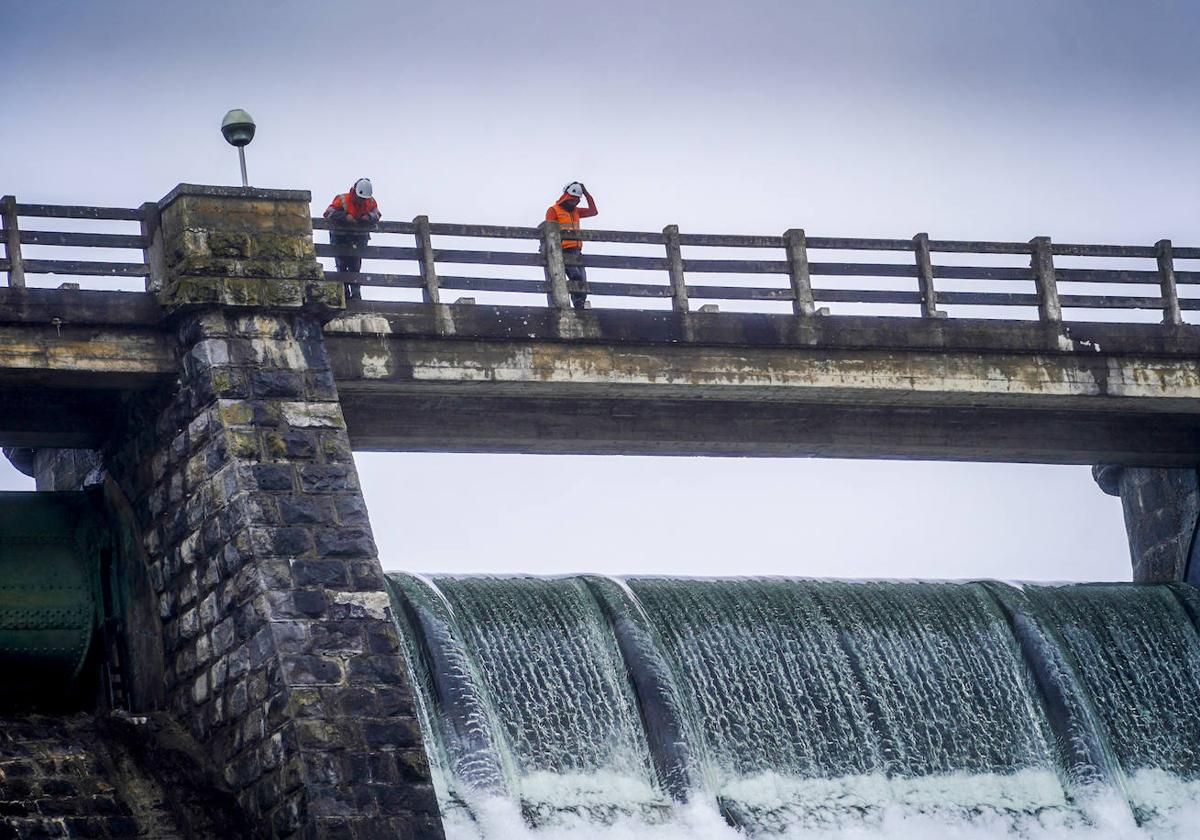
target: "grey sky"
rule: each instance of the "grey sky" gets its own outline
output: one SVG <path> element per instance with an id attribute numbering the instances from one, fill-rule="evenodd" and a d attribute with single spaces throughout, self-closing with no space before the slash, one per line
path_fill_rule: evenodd
<path id="1" fill-rule="evenodd" d="M 215 129 L 226 108 L 245 107 L 261 126 L 248 155 L 253 184 L 312 189 L 316 210 L 359 175 L 370 174 L 387 218 L 534 224 L 565 181 L 581 177 L 597 195 L 603 227 L 773 233 L 798 225 L 817 235 L 1024 239 L 1043 233 L 1064 241 L 1196 243 L 1194 201 L 1200 177 L 1194 146 L 1200 127 L 1200 10 L 1188 2 L 936 2 L 606 2 L 600 3 L 62 2 L 2 0 L 6 48 L 0 55 L 0 102 L 7 117 L 0 135 L 0 190 L 31 201 L 133 205 L 164 195 L 176 182 L 232 183 L 236 160 Z M 1055 578 L 1127 578 L 1128 561 L 1118 503 L 1095 490 L 1085 468 L 866 462 L 360 455 L 359 461 L 386 566 L 424 570 L 567 570 Z M 26 486 L 6 471 L 2 486 Z"/>

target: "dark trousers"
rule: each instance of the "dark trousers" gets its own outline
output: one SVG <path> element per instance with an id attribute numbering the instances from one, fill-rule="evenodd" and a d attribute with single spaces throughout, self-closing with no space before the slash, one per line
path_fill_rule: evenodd
<path id="1" fill-rule="evenodd" d="M 583 309 L 587 296 L 587 281 L 585 267 L 576 265 L 566 265 L 565 272 L 573 307 L 577 309 Z"/>
<path id="2" fill-rule="evenodd" d="M 369 234 L 350 234 L 330 231 L 330 244 L 336 246 L 348 246 L 355 249 L 365 247 L 369 239 Z M 358 256 L 335 256 L 335 266 L 337 271 L 341 272 L 360 273 L 362 264 L 362 258 Z M 356 299 L 361 299 L 361 287 L 357 284 L 346 284 L 347 298 Z"/>

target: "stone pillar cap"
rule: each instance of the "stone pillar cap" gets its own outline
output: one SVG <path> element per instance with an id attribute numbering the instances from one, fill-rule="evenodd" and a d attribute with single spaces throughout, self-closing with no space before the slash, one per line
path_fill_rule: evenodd
<path id="1" fill-rule="evenodd" d="M 292 190 L 193 184 L 180 183 L 158 202 L 160 208 L 164 208 L 182 196 L 194 196 L 228 198 L 237 198 L 255 201 L 299 201 L 311 204 L 311 192 L 306 190 Z"/>
<path id="2" fill-rule="evenodd" d="M 159 203 L 163 280 L 157 292 L 157 301 L 171 313 L 197 308 L 238 307 L 273 310 L 304 309 L 324 319 L 345 308 L 345 285 L 341 278 L 326 280 L 324 268 L 316 257 L 311 218 L 311 194 L 307 191 L 206 185 L 180 184 Z"/>
<path id="3" fill-rule="evenodd" d="M 1111 496 L 1120 497 L 1120 480 L 1124 469 L 1122 465 L 1102 464 L 1092 466 L 1092 475 L 1094 480 L 1103 492 Z"/>

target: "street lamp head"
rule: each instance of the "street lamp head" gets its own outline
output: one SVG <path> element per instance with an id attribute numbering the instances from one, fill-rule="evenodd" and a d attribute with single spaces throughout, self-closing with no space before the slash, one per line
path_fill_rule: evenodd
<path id="1" fill-rule="evenodd" d="M 239 148 L 248 145 L 254 137 L 256 126 L 251 116 L 245 111 L 241 109 L 233 109 L 226 114 L 221 125 L 221 131 L 228 143 Z"/>

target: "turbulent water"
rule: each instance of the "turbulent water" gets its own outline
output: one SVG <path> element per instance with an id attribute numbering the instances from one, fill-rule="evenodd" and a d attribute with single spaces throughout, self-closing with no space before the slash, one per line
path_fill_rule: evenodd
<path id="1" fill-rule="evenodd" d="M 453 838 L 662 838 L 997 838 L 1180 838 L 1194 836 L 1200 798 L 1200 593 L 1186 586 L 1088 585 L 1020 588 L 996 583 L 853 583 L 771 579 L 702 581 L 677 579 L 418 577 L 394 574 L 390 582 L 448 834 Z"/>

